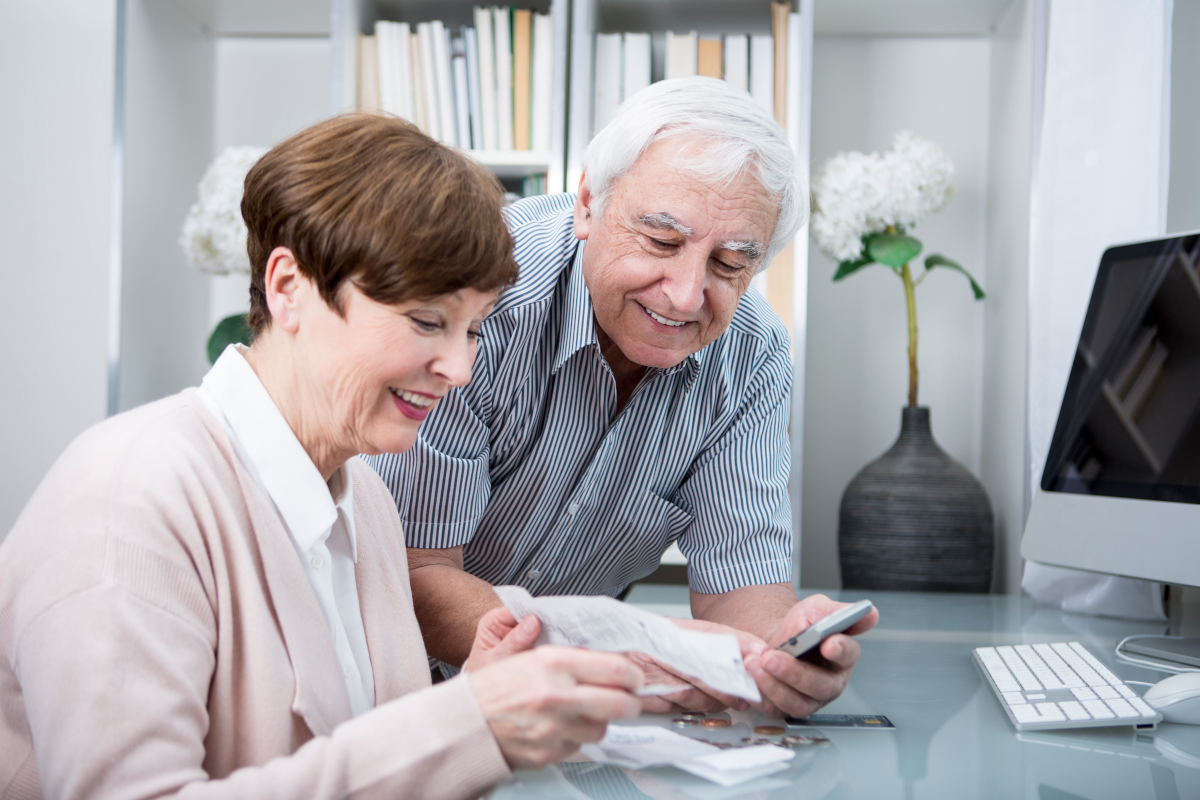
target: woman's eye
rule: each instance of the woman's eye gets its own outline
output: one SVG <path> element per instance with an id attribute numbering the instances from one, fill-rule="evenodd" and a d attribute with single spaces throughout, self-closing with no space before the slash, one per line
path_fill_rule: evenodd
<path id="1" fill-rule="evenodd" d="M 469 330 L 467 332 L 469 340 L 476 343 L 482 340 L 483 337 L 481 331 L 476 329 L 477 330 Z"/>
<path id="2" fill-rule="evenodd" d="M 410 319 L 422 332 L 435 332 L 439 327 L 437 322 L 410 315 Z"/>

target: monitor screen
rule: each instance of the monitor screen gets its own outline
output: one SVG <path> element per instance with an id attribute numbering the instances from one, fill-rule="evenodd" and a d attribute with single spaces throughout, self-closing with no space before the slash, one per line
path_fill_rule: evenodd
<path id="1" fill-rule="evenodd" d="M 1040 485 L 1044 491 L 1200 504 L 1200 238 L 1195 234 L 1108 249 L 1101 262 Z"/>

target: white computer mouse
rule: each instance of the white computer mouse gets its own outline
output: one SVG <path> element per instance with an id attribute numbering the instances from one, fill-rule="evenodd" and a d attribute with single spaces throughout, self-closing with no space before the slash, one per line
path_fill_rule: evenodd
<path id="1" fill-rule="evenodd" d="M 1144 699 L 1149 705 L 1161 713 L 1167 722 L 1200 725 L 1200 672 L 1189 672 L 1171 676 L 1157 683 L 1146 692 Z"/>

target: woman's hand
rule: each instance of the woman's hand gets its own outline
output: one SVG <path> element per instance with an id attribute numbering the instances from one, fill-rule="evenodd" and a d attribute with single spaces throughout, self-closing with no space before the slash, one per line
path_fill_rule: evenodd
<path id="1" fill-rule="evenodd" d="M 541 629 L 540 622 L 536 616 L 528 615 L 518 624 L 508 607 L 500 606 L 488 612 L 480 619 L 470 653 L 463 665 L 463 670 L 470 672 L 492 663 L 532 648 L 540 634 Z"/>
<path id="2" fill-rule="evenodd" d="M 642 672 L 623 656 L 562 647 L 547 646 L 494 662 L 470 672 L 468 678 L 491 730 L 511 768 L 540 768 L 563 759 L 584 743 L 597 741 L 603 737 L 609 720 L 637 717 L 641 710 L 640 698 L 633 694 L 643 683 Z"/>

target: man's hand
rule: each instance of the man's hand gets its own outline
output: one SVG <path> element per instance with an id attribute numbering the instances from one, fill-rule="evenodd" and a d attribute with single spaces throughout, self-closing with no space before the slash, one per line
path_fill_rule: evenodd
<path id="1" fill-rule="evenodd" d="M 643 685 L 642 673 L 623 656 L 571 648 L 547 646 L 492 663 L 468 673 L 473 691 L 504 756 L 512 768 L 539 768 L 561 760 L 575 751 L 582 743 L 598 741 L 604 736 L 608 720 L 637 717 L 641 710 L 641 702 L 633 693 Z"/>
<path id="2" fill-rule="evenodd" d="M 675 713 L 681 711 L 696 711 L 711 713 L 730 708 L 742 711 L 750 707 L 749 701 L 722 693 L 709 687 L 697 679 L 681 674 L 641 653 L 626 653 L 627 657 L 644 672 L 646 685 L 657 685 L 680 686 L 680 692 L 660 696 L 643 698 L 643 711 L 649 713 Z M 755 641 L 762 645 L 758 637 L 721 624 L 700 620 L 668 618 L 675 625 L 690 630 L 731 635 L 738 639 L 744 658 Z"/>
<path id="3" fill-rule="evenodd" d="M 874 609 L 844 634 L 835 634 L 821 643 L 820 652 L 828 664 L 820 667 L 774 649 L 816 621 L 849 604 L 832 601 L 823 595 L 814 595 L 797 602 L 792 587 L 786 583 L 744 587 L 719 595 L 703 595 L 692 591 L 693 615 L 728 625 L 763 637 L 743 644 L 743 657 L 747 671 L 755 680 L 763 697 L 762 701 L 753 705 L 765 714 L 774 717 L 806 717 L 840 695 L 860 654 L 859 644 L 850 636 L 869 631 L 879 619 L 878 611 Z"/>

